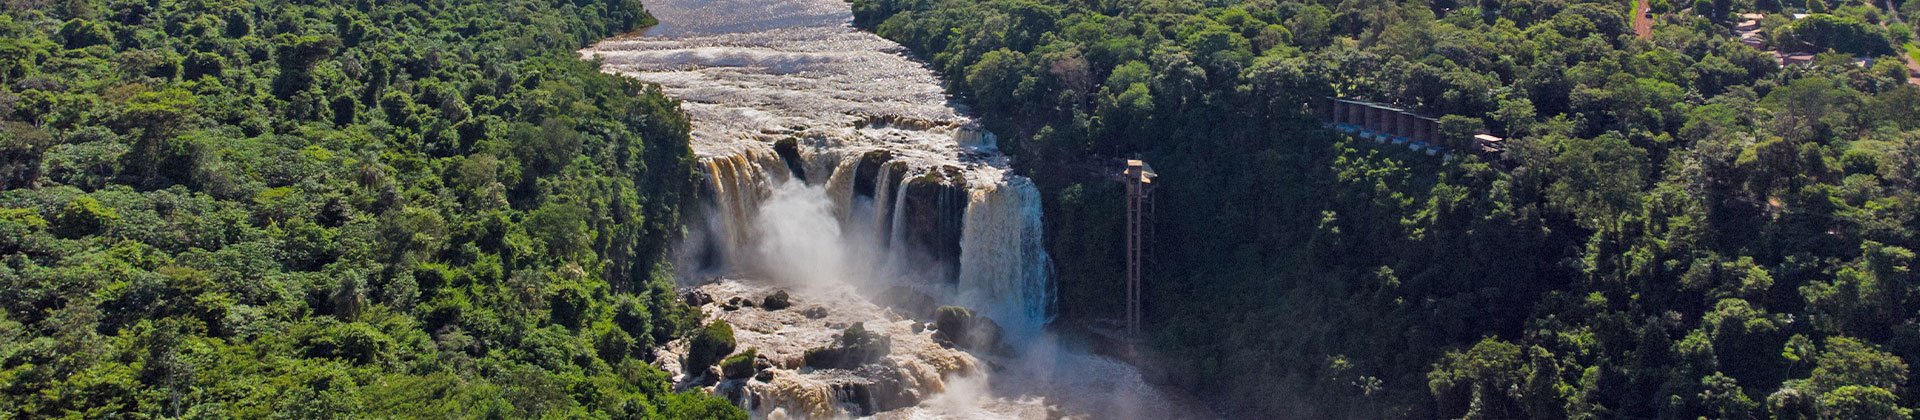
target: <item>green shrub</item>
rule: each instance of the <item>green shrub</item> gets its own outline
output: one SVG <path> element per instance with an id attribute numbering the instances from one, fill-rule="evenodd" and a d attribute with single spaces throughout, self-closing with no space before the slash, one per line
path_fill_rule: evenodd
<path id="1" fill-rule="evenodd" d="M 709 324 L 697 332 L 690 343 L 685 366 L 686 372 L 693 373 L 703 372 L 721 358 L 731 354 L 735 349 L 735 342 L 731 326 L 724 321 L 716 321 Z"/>
<path id="2" fill-rule="evenodd" d="M 751 348 L 728 357 L 719 363 L 724 377 L 728 379 L 742 379 L 751 377 L 756 373 L 754 364 L 757 357 L 757 350 Z"/>
<path id="3" fill-rule="evenodd" d="M 725 400 L 692 393 L 674 393 L 663 396 L 663 406 L 660 411 L 661 417 L 673 419 L 744 420 L 748 418 L 747 414 Z"/>

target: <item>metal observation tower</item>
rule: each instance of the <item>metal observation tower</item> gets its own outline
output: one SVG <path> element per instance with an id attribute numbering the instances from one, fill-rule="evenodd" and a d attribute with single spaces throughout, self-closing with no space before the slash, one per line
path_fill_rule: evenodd
<path id="1" fill-rule="evenodd" d="M 1142 289 L 1141 285 L 1148 246 L 1151 242 L 1153 210 L 1153 180 L 1158 175 L 1143 160 L 1126 160 L 1126 167 L 1122 175 L 1126 188 L 1126 304 L 1125 315 L 1126 337 L 1131 340 L 1140 339 Z"/>

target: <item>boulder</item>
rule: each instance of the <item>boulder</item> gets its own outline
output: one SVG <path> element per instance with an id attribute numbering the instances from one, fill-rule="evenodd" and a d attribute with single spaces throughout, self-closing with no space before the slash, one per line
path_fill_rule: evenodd
<path id="1" fill-rule="evenodd" d="M 753 378 L 761 382 L 771 382 L 773 374 L 771 370 L 774 367 L 772 361 L 763 355 L 759 355 L 754 358 L 753 367 L 756 373 Z"/>
<path id="2" fill-rule="evenodd" d="M 843 331 L 834 343 L 826 347 L 809 350 L 803 355 L 805 366 L 827 369 L 852 369 L 881 360 L 889 354 L 891 349 L 891 338 L 880 334 L 867 331 L 864 327 L 864 323 L 856 323 Z"/>
<path id="3" fill-rule="evenodd" d="M 955 306 L 943 306 L 935 311 L 934 324 L 936 331 L 934 335 L 936 339 L 963 349 L 972 350 L 998 351 L 1002 345 L 1003 331 L 992 319 L 978 315 L 966 308 Z"/>
<path id="4" fill-rule="evenodd" d="M 727 379 L 746 379 L 757 375 L 759 366 L 755 363 L 759 360 L 756 349 L 749 349 L 728 357 L 719 364 L 723 376 Z"/>
<path id="5" fill-rule="evenodd" d="M 967 325 L 973 316 L 972 312 L 966 308 L 957 306 L 942 306 L 935 311 L 934 322 L 936 337 L 950 340 L 953 334 L 959 334 Z"/>
<path id="6" fill-rule="evenodd" d="M 687 372 L 699 372 L 704 371 L 718 360 L 732 353 L 735 349 L 735 342 L 731 325 L 723 321 L 716 321 L 704 327 L 691 338 L 685 366 Z"/>
<path id="7" fill-rule="evenodd" d="M 791 299 L 789 294 L 785 290 L 780 290 L 771 295 L 767 296 L 760 306 L 769 311 L 776 311 L 791 307 Z"/>
<path id="8" fill-rule="evenodd" d="M 738 296 L 729 298 L 727 306 L 730 306 L 738 308 L 749 308 L 756 307 L 756 305 L 752 300 Z"/>
<path id="9" fill-rule="evenodd" d="M 899 285 L 891 285 L 881 293 L 879 300 L 889 306 L 909 316 L 920 319 L 924 319 L 932 314 L 932 311 L 939 306 L 933 298 L 917 289 L 909 286 Z"/>
<path id="10" fill-rule="evenodd" d="M 810 319 L 819 319 L 827 316 L 828 312 L 824 307 L 814 306 L 806 309 L 802 312 L 804 316 Z"/>
<path id="11" fill-rule="evenodd" d="M 703 371 L 703 373 L 697 376 L 692 379 L 691 385 L 698 387 L 709 387 L 719 383 L 720 373 L 716 368 L 708 368 Z"/>
<path id="12" fill-rule="evenodd" d="M 698 290 L 694 290 L 686 292 L 682 296 L 683 300 L 688 306 L 695 307 L 700 307 L 713 301 L 712 297 L 706 293 Z"/>

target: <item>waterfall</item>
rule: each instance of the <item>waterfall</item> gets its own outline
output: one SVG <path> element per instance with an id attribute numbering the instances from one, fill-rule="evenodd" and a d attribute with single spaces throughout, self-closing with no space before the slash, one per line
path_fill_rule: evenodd
<path id="1" fill-rule="evenodd" d="M 752 158 L 751 153 L 703 159 L 704 177 L 707 181 L 705 194 L 710 197 L 704 209 L 710 216 L 703 233 L 698 238 L 705 241 L 704 249 L 717 250 L 731 250 L 738 249 L 751 241 L 753 235 L 750 221 L 759 206 L 760 200 L 770 192 L 765 177 L 757 175 L 764 172 Z M 702 255 L 700 266 L 720 266 L 732 263 L 727 258 L 733 255 L 726 252 L 713 252 Z"/>
<path id="2" fill-rule="evenodd" d="M 959 277 L 959 286 L 963 293 L 981 293 L 989 299 L 1002 299 L 1014 302 L 1018 312 L 993 314 L 1013 328 L 1034 329 L 1050 320 L 1054 302 L 1054 290 L 1050 278 L 1052 264 L 1044 249 L 1044 243 L 1038 234 L 1043 228 L 1038 190 L 1030 180 L 1018 177 L 1009 177 L 1003 182 L 972 189 L 965 216 Z"/>
<path id="3" fill-rule="evenodd" d="M 715 373 L 682 370 L 689 339 L 673 340 L 656 351 L 656 363 L 676 376 L 676 389 L 725 393 L 759 418 L 828 418 L 887 412 L 887 418 L 1058 418 L 1062 412 L 1085 418 L 1170 418 L 1178 411 L 1137 411 L 1135 406 L 1163 401 L 1130 368 L 1065 345 L 1044 329 L 1056 310 L 1051 261 L 1044 248 L 1040 194 L 1031 180 L 1014 174 L 995 137 L 951 100 L 937 75 L 898 44 L 852 28 L 849 4 L 842 0 L 657 0 L 647 7 L 662 23 L 641 35 L 608 39 L 580 53 L 609 71 L 660 86 L 691 119 L 691 147 L 704 169 L 700 205 L 692 207 L 678 267 L 688 298 L 713 297 L 701 306 L 702 322 L 729 321 L 741 348 L 754 348 L 768 363 L 764 377 L 701 382 Z M 934 305 L 965 305 L 1001 326 L 993 348 L 963 348 L 927 326 Z M 888 356 L 856 367 L 808 365 L 806 355 L 832 346 L 855 324 L 892 341 Z M 753 307 L 776 291 L 791 291 L 789 309 Z"/>
<path id="4" fill-rule="evenodd" d="M 648 5 L 662 23 L 641 36 L 610 39 L 580 53 L 601 61 L 603 69 L 661 86 L 691 118 L 691 147 L 703 164 L 705 201 L 682 249 L 682 268 L 708 275 L 731 274 L 795 276 L 822 263 L 836 266 L 826 275 L 867 287 L 906 286 L 1001 317 L 1016 325 L 1041 325 L 1052 311 L 1048 259 L 1042 247 L 1038 202 L 1030 181 L 1008 173 L 1009 160 L 997 150 L 997 138 L 953 104 L 933 70 L 907 56 L 901 45 L 845 25 L 852 12 L 841 0 L 661 0 Z M 805 208 L 805 216 L 834 227 L 796 228 L 790 212 Z M 836 245 L 846 250 L 830 264 L 811 248 Z M 834 236 L 810 242 L 791 237 L 804 234 Z"/>
<path id="5" fill-rule="evenodd" d="M 892 202 L 886 208 L 885 212 L 878 220 L 877 225 L 885 227 L 881 231 L 881 243 L 885 253 L 887 266 L 900 269 L 908 266 L 907 255 L 912 251 L 903 246 L 894 249 L 893 244 L 905 244 L 905 229 L 904 225 L 905 217 L 896 217 L 905 213 L 906 184 L 902 182 L 893 187 L 879 189 L 888 193 L 886 202 Z"/>
<path id="6" fill-rule="evenodd" d="M 709 271 L 741 273 L 793 282 L 800 285 L 841 280 L 872 287 L 907 286 L 929 291 L 950 291 L 954 302 L 976 307 L 1015 328 L 1034 329 L 1049 321 L 1054 308 L 1051 261 L 1044 249 L 1039 195 L 1032 182 L 995 165 L 975 162 L 909 159 L 881 150 L 853 154 L 805 146 L 793 155 L 749 148 L 737 154 L 703 157 L 709 213 L 705 224 L 694 224 L 695 236 L 713 243 L 689 248 Z M 794 176 L 792 168 L 800 163 L 809 168 L 806 177 Z"/>
<path id="7" fill-rule="evenodd" d="M 754 265 L 770 276 L 790 283 L 804 286 L 821 285 L 843 280 L 849 273 L 846 267 L 848 263 L 841 224 L 835 217 L 824 187 L 806 184 L 798 179 L 790 179 L 777 186 L 756 213 L 753 223 L 757 233 Z"/>

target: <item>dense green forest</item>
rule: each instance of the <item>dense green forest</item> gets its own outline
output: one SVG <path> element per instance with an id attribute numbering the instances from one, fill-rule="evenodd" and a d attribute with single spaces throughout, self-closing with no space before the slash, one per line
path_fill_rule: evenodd
<path id="1" fill-rule="evenodd" d="M 1920 15 L 1920 1 L 1796 0 L 1651 0 L 1657 23 L 1646 40 L 1632 34 L 1630 0 L 1251 0 L 856 0 L 856 24 L 903 43 L 925 59 L 979 112 L 1046 194 L 1051 251 L 1059 263 L 1062 320 L 1110 317 L 1120 311 L 1120 186 L 1083 174 L 1098 157 L 1143 156 L 1160 174 L 1148 304 L 1150 375 L 1219 402 L 1222 412 L 1353 418 L 1907 418 L 1920 403 L 1920 383 L 1907 364 L 1920 358 L 1920 277 L 1913 273 L 1920 222 L 1920 90 L 1908 84 L 1898 54 L 1916 35 L 1883 7 Z M 1437 159 L 1336 136 L 1317 117 L 1327 95 L 1393 103 L 1441 119 L 1452 133 L 1487 131 L 1512 143 L 1505 156 Z M 1762 12 L 1768 38 L 1790 52 L 1821 52 L 1811 64 L 1780 67 L 1769 53 L 1740 44 L 1732 29 L 1738 13 Z"/>
<path id="2" fill-rule="evenodd" d="M 7 0 L 0 12 L 0 417 L 313 417 L 318 418 L 745 417 L 721 398 L 667 392 L 667 374 L 647 364 L 651 347 L 695 330 L 696 317 L 673 297 L 663 250 L 678 233 L 679 206 L 695 185 L 685 116 L 655 88 L 600 72 L 571 51 L 590 42 L 652 22 L 637 1 Z"/>

